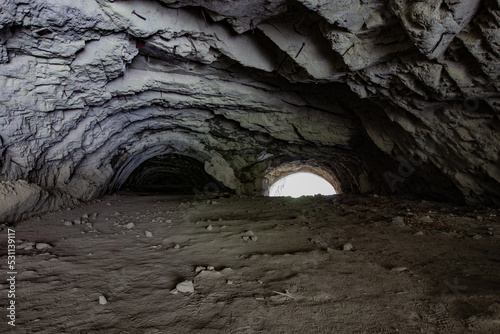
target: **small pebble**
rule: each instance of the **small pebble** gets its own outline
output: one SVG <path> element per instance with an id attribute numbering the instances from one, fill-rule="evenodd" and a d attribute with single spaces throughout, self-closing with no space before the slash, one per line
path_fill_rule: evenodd
<path id="1" fill-rule="evenodd" d="M 347 243 L 343 245 L 343 251 L 351 251 L 353 249 L 353 245 L 351 243 Z"/>
<path id="2" fill-rule="evenodd" d="M 398 272 L 403 272 L 409 270 L 405 267 L 395 267 L 391 269 L 391 271 Z"/>
<path id="3" fill-rule="evenodd" d="M 126 226 L 124 226 L 128 229 L 131 229 L 135 227 L 135 224 L 131 222 L 131 223 L 126 224 Z"/>
<path id="4" fill-rule="evenodd" d="M 415 232 L 414 236 L 422 236 L 425 234 L 421 231 L 420 231 L 416 233 Z"/>
<path id="5" fill-rule="evenodd" d="M 233 281 L 229 280 L 227 280 L 227 284 L 229 285 L 233 285 Z"/>
<path id="6" fill-rule="evenodd" d="M 50 244 L 46 243 L 40 243 L 36 244 L 36 249 L 40 250 L 52 248 L 52 246 Z"/>
<path id="7" fill-rule="evenodd" d="M 177 243 L 174 247 L 174 249 L 180 249 L 180 245 L 178 244 Z"/>
<path id="8" fill-rule="evenodd" d="M 65 222 L 64 223 L 65 226 L 70 226 L 74 225 L 73 222 L 67 221 Z"/>
<path id="9" fill-rule="evenodd" d="M 87 214 L 85 214 L 81 217 L 84 219 L 88 219 L 89 217 L 89 215 Z"/>
<path id="10" fill-rule="evenodd" d="M 475 240 L 480 239 L 483 237 L 480 235 L 475 235 L 474 234 L 473 239 L 477 239 Z"/>
<path id="11" fill-rule="evenodd" d="M 25 250 L 30 250 L 34 248 L 32 247 L 36 244 L 33 242 L 26 242 L 28 243 L 23 243 L 17 246 L 16 245 L 16 249 L 20 249 L 20 250 L 24 249 Z"/>
<path id="12" fill-rule="evenodd" d="M 193 293 L 194 291 L 194 285 L 192 281 L 185 281 L 178 284 L 177 284 L 176 288 L 179 292 L 186 293 Z"/>
<path id="13" fill-rule="evenodd" d="M 212 225 L 210 225 L 206 228 L 208 231 L 212 231 L 213 229 Z"/>
<path id="14" fill-rule="evenodd" d="M 99 297 L 99 304 L 102 305 L 106 305 L 108 303 L 106 298 L 104 298 L 106 297 L 102 295 L 100 296 Z"/>
<path id="15" fill-rule="evenodd" d="M 213 266 L 207 266 L 207 270 L 212 271 L 216 270 L 215 269 Z"/>
<path id="16" fill-rule="evenodd" d="M 233 269 L 228 267 L 223 269 L 219 272 L 224 275 L 228 275 L 232 273 L 233 273 Z"/>
<path id="17" fill-rule="evenodd" d="M 148 237 L 153 237 L 153 233 L 149 231 L 145 231 L 145 236 Z"/>
<path id="18" fill-rule="evenodd" d="M 406 225 L 404 222 L 404 218 L 400 216 L 393 218 L 392 221 L 393 225 L 403 227 L 407 226 Z"/>
<path id="19" fill-rule="evenodd" d="M 431 217 L 429 216 L 423 216 L 419 217 L 419 220 L 426 223 L 432 223 L 433 221 Z"/>

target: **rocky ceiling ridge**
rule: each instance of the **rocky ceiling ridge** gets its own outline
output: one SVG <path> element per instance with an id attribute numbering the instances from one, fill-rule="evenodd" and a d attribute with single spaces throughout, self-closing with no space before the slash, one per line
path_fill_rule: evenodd
<path id="1" fill-rule="evenodd" d="M 79 199 L 90 198 L 120 185 L 145 156 L 189 149 L 219 165 L 224 172 L 212 171 L 230 189 L 241 187 L 241 173 L 257 163 L 260 156 L 289 156 L 320 158 L 327 162 L 347 151 L 353 152 L 351 162 L 333 168 L 348 175 L 344 188 L 358 189 L 358 174 L 364 174 L 370 164 L 379 190 L 393 186 L 381 174 L 391 170 L 397 175 L 398 164 L 417 158 L 432 170 L 440 170 L 469 202 L 483 201 L 497 203 L 500 195 L 498 86 L 500 43 L 499 4 L 495 1 L 438 1 L 373 0 L 207 1 L 136 1 L 4 0 L 0 14 L 0 78 L 3 89 L 0 108 L 1 172 L 5 180 L 27 179 L 45 187 L 55 187 Z M 355 150 L 372 151 L 369 140 L 380 150 L 373 158 L 384 162 L 365 161 Z M 425 191 L 434 192 L 432 173 L 418 175 L 431 184 Z"/>

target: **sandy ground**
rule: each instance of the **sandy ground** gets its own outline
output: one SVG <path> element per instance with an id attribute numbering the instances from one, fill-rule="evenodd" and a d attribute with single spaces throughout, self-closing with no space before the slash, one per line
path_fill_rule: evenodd
<path id="1" fill-rule="evenodd" d="M 191 196 L 168 196 L 121 193 L 79 207 L 35 217 L 9 227 L 15 230 L 16 252 L 15 279 L 16 327 L 8 326 L 7 310 L 9 286 L 3 278 L 1 282 L 2 312 L 0 331 L 22 333 L 377 333 L 500 333 L 500 222 L 498 210 L 484 209 L 478 211 L 426 202 L 415 202 L 369 197 L 256 198 L 242 197 L 202 199 Z M 7 227 L 3 226 L 1 244 L 2 277 L 7 276 Z"/>

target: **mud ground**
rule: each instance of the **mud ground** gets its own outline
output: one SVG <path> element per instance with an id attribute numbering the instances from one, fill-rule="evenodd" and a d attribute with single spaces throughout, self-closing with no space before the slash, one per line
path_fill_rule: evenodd
<path id="1" fill-rule="evenodd" d="M 500 211 L 495 209 L 462 207 L 422 201 L 411 201 L 381 197 L 321 196 L 302 198 L 253 198 L 249 197 L 211 198 L 120 193 L 84 205 L 39 216 L 2 228 L 0 242 L 2 277 L 7 277 L 7 231 L 14 228 L 16 245 L 16 328 L 7 324 L 8 285 L 5 278 L 1 280 L 0 291 L 2 306 L 0 332 L 35 333 L 371 333 L 500 333 Z"/>

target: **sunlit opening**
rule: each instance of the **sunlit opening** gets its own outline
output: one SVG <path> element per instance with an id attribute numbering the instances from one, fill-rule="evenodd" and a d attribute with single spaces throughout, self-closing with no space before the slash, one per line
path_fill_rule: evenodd
<path id="1" fill-rule="evenodd" d="M 284 177 L 275 182 L 269 189 L 269 196 L 273 197 L 286 196 L 296 197 L 305 196 L 311 196 L 319 194 L 324 195 L 332 195 L 337 193 L 330 183 L 321 177 L 315 174 L 306 172 L 299 172 Z"/>

